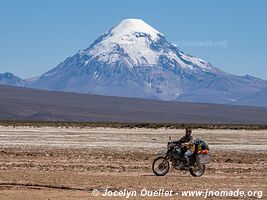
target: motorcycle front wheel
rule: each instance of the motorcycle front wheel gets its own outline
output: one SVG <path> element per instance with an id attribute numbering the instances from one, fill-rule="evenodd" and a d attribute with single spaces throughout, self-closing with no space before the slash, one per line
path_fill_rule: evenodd
<path id="1" fill-rule="evenodd" d="M 159 176 L 163 176 L 167 174 L 169 170 L 169 161 L 167 160 L 163 157 L 159 157 L 157 158 L 153 161 L 152 168 L 153 171 L 155 175 Z"/>

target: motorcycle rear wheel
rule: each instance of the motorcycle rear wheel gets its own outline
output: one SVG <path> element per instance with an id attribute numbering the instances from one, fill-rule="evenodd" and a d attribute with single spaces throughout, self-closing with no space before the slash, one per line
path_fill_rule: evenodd
<path id="1" fill-rule="evenodd" d="M 204 175 L 205 171 L 205 165 L 201 164 L 202 165 L 191 167 L 190 167 L 189 171 L 192 176 L 197 177 L 202 177 L 200 176 Z"/>
<path id="2" fill-rule="evenodd" d="M 163 176 L 166 175 L 169 171 L 169 166 L 170 168 L 169 161 L 167 160 L 163 157 L 158 157 L 153 161 L 152 168 L 152 169 L 155 175 L 159 176 Z"/>

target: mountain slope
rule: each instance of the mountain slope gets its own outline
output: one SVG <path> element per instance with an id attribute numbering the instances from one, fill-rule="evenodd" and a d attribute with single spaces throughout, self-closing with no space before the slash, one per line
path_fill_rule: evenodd
<path id="1" fill-rule="evenodd" d="M 262 90 L 261 91 L 249 96 L 242 99 L 238 102 L 241 105 L 251 105 L 267 107 L 267 87 Z"/>
<path id="2" fill-rule="evenodd" d="M 178 97 L 177 100 L 182 101 L 192 102 L 225 103 L 230 104 L 243 105 L 243 99 L 249 97 L 256 95 L 260 91 L 262 91 L 262 88 L 266 85 L 266 81 L 259 79 L 254 77 L 248 76 L 241 77 L 228 74 L 223 76 L 218 76 L 212 80 L 205 83 L 195 90 L 192 91 Z M 248 105 L 261 106 L 265 105 L 261 103 L 257 103 L 257 99 L 253 99 L 256 101 L 251 101 Z"/>

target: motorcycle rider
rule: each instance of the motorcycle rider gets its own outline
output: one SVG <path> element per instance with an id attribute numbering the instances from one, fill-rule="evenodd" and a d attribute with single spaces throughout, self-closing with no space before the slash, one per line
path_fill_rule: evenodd
<path id="1" fill-rule="evenodd" d="M 194 145 L 192 141 L 194 140 L 194 137 L 192 135 L 192 129 L 190 128 L 186 128 L 185 133 L 185 135 L 177 141 L 175 141 L 173 142 L 177 145 L 185 144 L 185 148 L 181 149 L 183 150 L 182 153 L 183 156 L 185 161 L 185 165 L 188 165 L 189 163 L 189 157 L 192 156 L 195 150 Z"/>
<path id="2" fill-rule="evenodd" d="M 190 128 L 186 128 L 186 130 L 184 131 L 186 131 L 184 136 L 177 141 L 174 141 L 175 144 L 180 144 L 187 143 L 193 140 L 194 138 L 192 135 L 192 129 Z"/>

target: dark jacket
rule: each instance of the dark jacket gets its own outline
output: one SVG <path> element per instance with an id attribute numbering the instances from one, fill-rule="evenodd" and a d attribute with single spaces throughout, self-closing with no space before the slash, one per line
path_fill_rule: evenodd
<path id="1" fill-rule="evenodd" d="M 187 143 L 193 140 L 193 136 L 192 135 L 190 136 L 185 136 L 187 135 L 184 136 L 180 139 L 178 141 L 174 141 L 174 143 L 178 144 Z"/>

